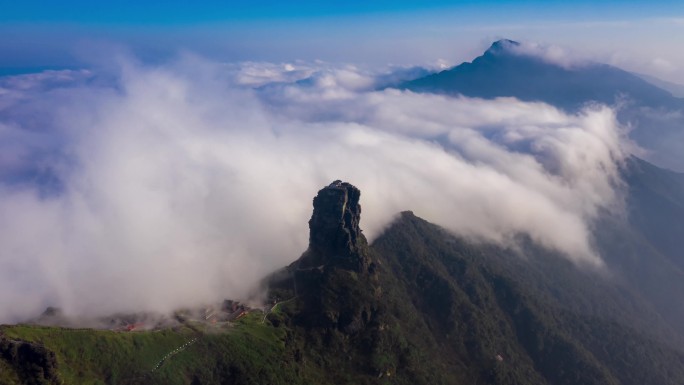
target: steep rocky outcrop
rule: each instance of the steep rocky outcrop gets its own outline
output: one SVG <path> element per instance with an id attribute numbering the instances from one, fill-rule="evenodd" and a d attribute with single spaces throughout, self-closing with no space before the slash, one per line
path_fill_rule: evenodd
<path id="1" fill-rule="evenodd" d="M 324 266 L 337 266 L 358 272 L 364 272 L 368 267 L 368 259 L 365 255 L 366 241 L 359 226 L 361 211 L 361 207 L 359 203 L 360 195 L 359 189 L 348 183 L 337 180 L 319 191 L 313 202 L 313 213 L 309 222 L 310 234 L 309 248 L 298 262 L 298 269 L 309 269 Z"/>
<path id="2" fill-rule="evenodd" d="M 359 189 L 351 184 L 337 180 L 320 190 L 313 201 L 313 213 L 309 222 L 310 232 L 310 242 L 307 251 L 294 263 L 288 269 L 293 277 L 296 294 L 304 309 L 299 315 L 298 320 L 304 325 L 338 330 L 347 334 L 358 333 L 370 323 L 377 309 L 375 266 L 369 254 L 367 242 L 359 226 L 361 210 Z"/>
<path id="3" fill-rule="evenodd" d="M 17 375 L 23 384 L 32 385 L 48 385 L 60 383 L 57 373 L 57 364 L 54 352 L 49 351 L 44 347 L 40 345 L 23 341 L 13 340 L 0 336 L 0 358 L 6 362 L 15 370 Z"/>

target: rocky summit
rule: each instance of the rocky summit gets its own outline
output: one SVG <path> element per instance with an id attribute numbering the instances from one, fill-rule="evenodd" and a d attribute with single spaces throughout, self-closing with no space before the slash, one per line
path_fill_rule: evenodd
<path id="1" fill-rule="evenodd" d="M 349 183 L 336 180 L 319 191 L 313 201 L 313 213 L 309 222 L 310 234 L 309 248 L 298 262 L 298 269 L 310 269 L 324 266 L 338 266 L 359 272 L 365 271 L 368 267 L 368 259 L 364 254 L 363 249 L 367 246 L 367 242 L 359 226 L 361 211 L 359 201 L 361 193 L 359 189 Z"/>
<path id="2" fill-rule="evenodd" d="M 310 232 L 309 247 L 300 258 L 288 267 L 289 272 L 296 295 L 304 306 L 302 311 L 297 317 L 301 324 L 331 330 L 338 330 L 344 333 L 357 333 L 369 322 L 377 306 L 375 294 L 376 267 L 371 258 L 367 242 L 359 226 L 361 210 L 359 202 L 361 191 L 351 184 L 337 180 L 319 191 L 313 201 L 313 213 L 309 222 Z"/>

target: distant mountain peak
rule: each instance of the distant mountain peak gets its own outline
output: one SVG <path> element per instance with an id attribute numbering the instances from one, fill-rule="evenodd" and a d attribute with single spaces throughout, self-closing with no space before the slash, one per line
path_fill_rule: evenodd
<path id="1" fill-rule="evenodd" d="M 492 43 L 490 47 L 487 49 L 486 53 L 491 53 L 496 54 L 505 53 L 509 52 L 512 48 L 518 47 L 521 45 L 519 42 L 507 39 L 501 39 Z"/>
<path id="2" fill-rule="evenodd" d="M 576 112 L 590 103 L 597 103 L 611 106 L 626 98 L 636 106 L 679 111 L 682 107 L 682 100 L 630 73 L 609 65 L 589 62 L 579 66 L 563 66 L 564 60 L 554 59 L 553 55 L 547 55 L 543 49 L 538 49 L 533 45 L 527 46 L 512 40 L 503 39 L 494 42 L 485 53 L 469 62 L 465 62 L 450 69 L 403 83 L 398 88 L 424 93 L 434 93 L 491 99 L 499 97 L 514 97 L 522 101 L 543 102 L 570 112 Z M 647 128 L 661 126 L 666 123 L 644 114 L 639 116 L 639 121 L 650 123 L 638 125 L 631 135 L 639 139 L 646 138 L 651 143 L 638 143 L 649 149 L 653 143 L 662 150 L 664 146 L 659 142 L 658 135 L 653 135 Z M 634 116 L 629 117 L 625 111 L 618 117 L 624 122 L 636 120 Z M 671 130 L 677 133 L 681 123 L 671 124 Z M 636 109 L 631 109 L 631 115 L 637 114 Z M 679 159 L 679 153 L 670 158 Z"/>

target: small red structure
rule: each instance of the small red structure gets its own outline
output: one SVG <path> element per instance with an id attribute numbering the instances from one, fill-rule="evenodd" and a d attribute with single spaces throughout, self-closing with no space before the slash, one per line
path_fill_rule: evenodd
<path id="1" fill-rule="evenodd" d="M 143 323 L 132 323 L 134 324 L 130 324 L 125 327 L 125 330 L 131 332 L 129 331 L 133 331 L 143 326 L 145 324 Z"/>

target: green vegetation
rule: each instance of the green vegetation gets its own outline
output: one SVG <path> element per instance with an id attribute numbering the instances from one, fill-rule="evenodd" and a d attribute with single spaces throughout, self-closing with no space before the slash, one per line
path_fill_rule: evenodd
<path id="1" fill-rule="evenodd" d="M 101 383 L 119 383 L 129 376 L 141 375 L 152 369 L 158 360 L 168 352 L 183 344 L 188 339 L 193 338 L 190 330 L 150 332 L 119 332 L 79 329 L 77 330 L 32 326 L 13 326 L 3 328 L 3 333 L 10 338 L 40 343 L 56 354 L 62 380 L 66 383 L 96 384 Z"/>
<path id="2" fill-rule="evenodd" d="M 14 367 L 13 367 L 7 362 L 3 360 L 0 360 L 0 384 L 7 385 L 18 385 L 22 384 L 21 379 L 19 375 L 16 371 Z"/>
<path id="3" fill-rule="evenodd" d="M 87 329 L 70 329 L 24 325 L 14 326 L 3 326 L 0 330 L 4 340 L 20 340 L 39 344 L 56 354 L 59 382 L 66 384 L 179 384 L 198 383 L 205 384 L 231 382 L 249 384 L 276 384 L 297 383 L 297 374 L 286 359 L 285 348 L 286 330 L 261 323 L 262 314 L 257 313 L 241 318 L 233 327 L 204 329 L 183 327 L 154 331 L 119 332 Z M 20 383 L 18 375 L 10 370 L 2 370 L 0 376 L 0 384 Z M 196 342 L 166 360 L 157 370 L 153 370 L 159 361 L 169 353 L 196 338 Z M 0 360 L 0 369 L 7 369 L 11 366 L 5 361 Z"/>
<path id="4" fill-rule="evenodd" d="M 652 314 L 642 312 L 649 307 L 611 279 L 577 269 L 564 259 L 540 248 L 528 245 L 521 254 L 491 246 L 470 244 L 409 213 L 405 214 L 373 244 L 374 250 L 384 257 L 385 267 L 393 272 L 394 287 L 404 287 L 404 293 L 411 301 L 398 301 L 399 314 L 419 314 L 426 327 L 414 321 L 411 336 L 420 335 L 424 341 L 434 341 L 435 346 L 422 346 L 421 350 L 438 362 L 447 356 L 454 367 L 464 368 L 460 379 L 452 373 L 451 378 L 444 378 L 444 383 L 537 384 L 684 384 L 684 353 L 671 342 L 657 337 L 668 326 Z"/>

